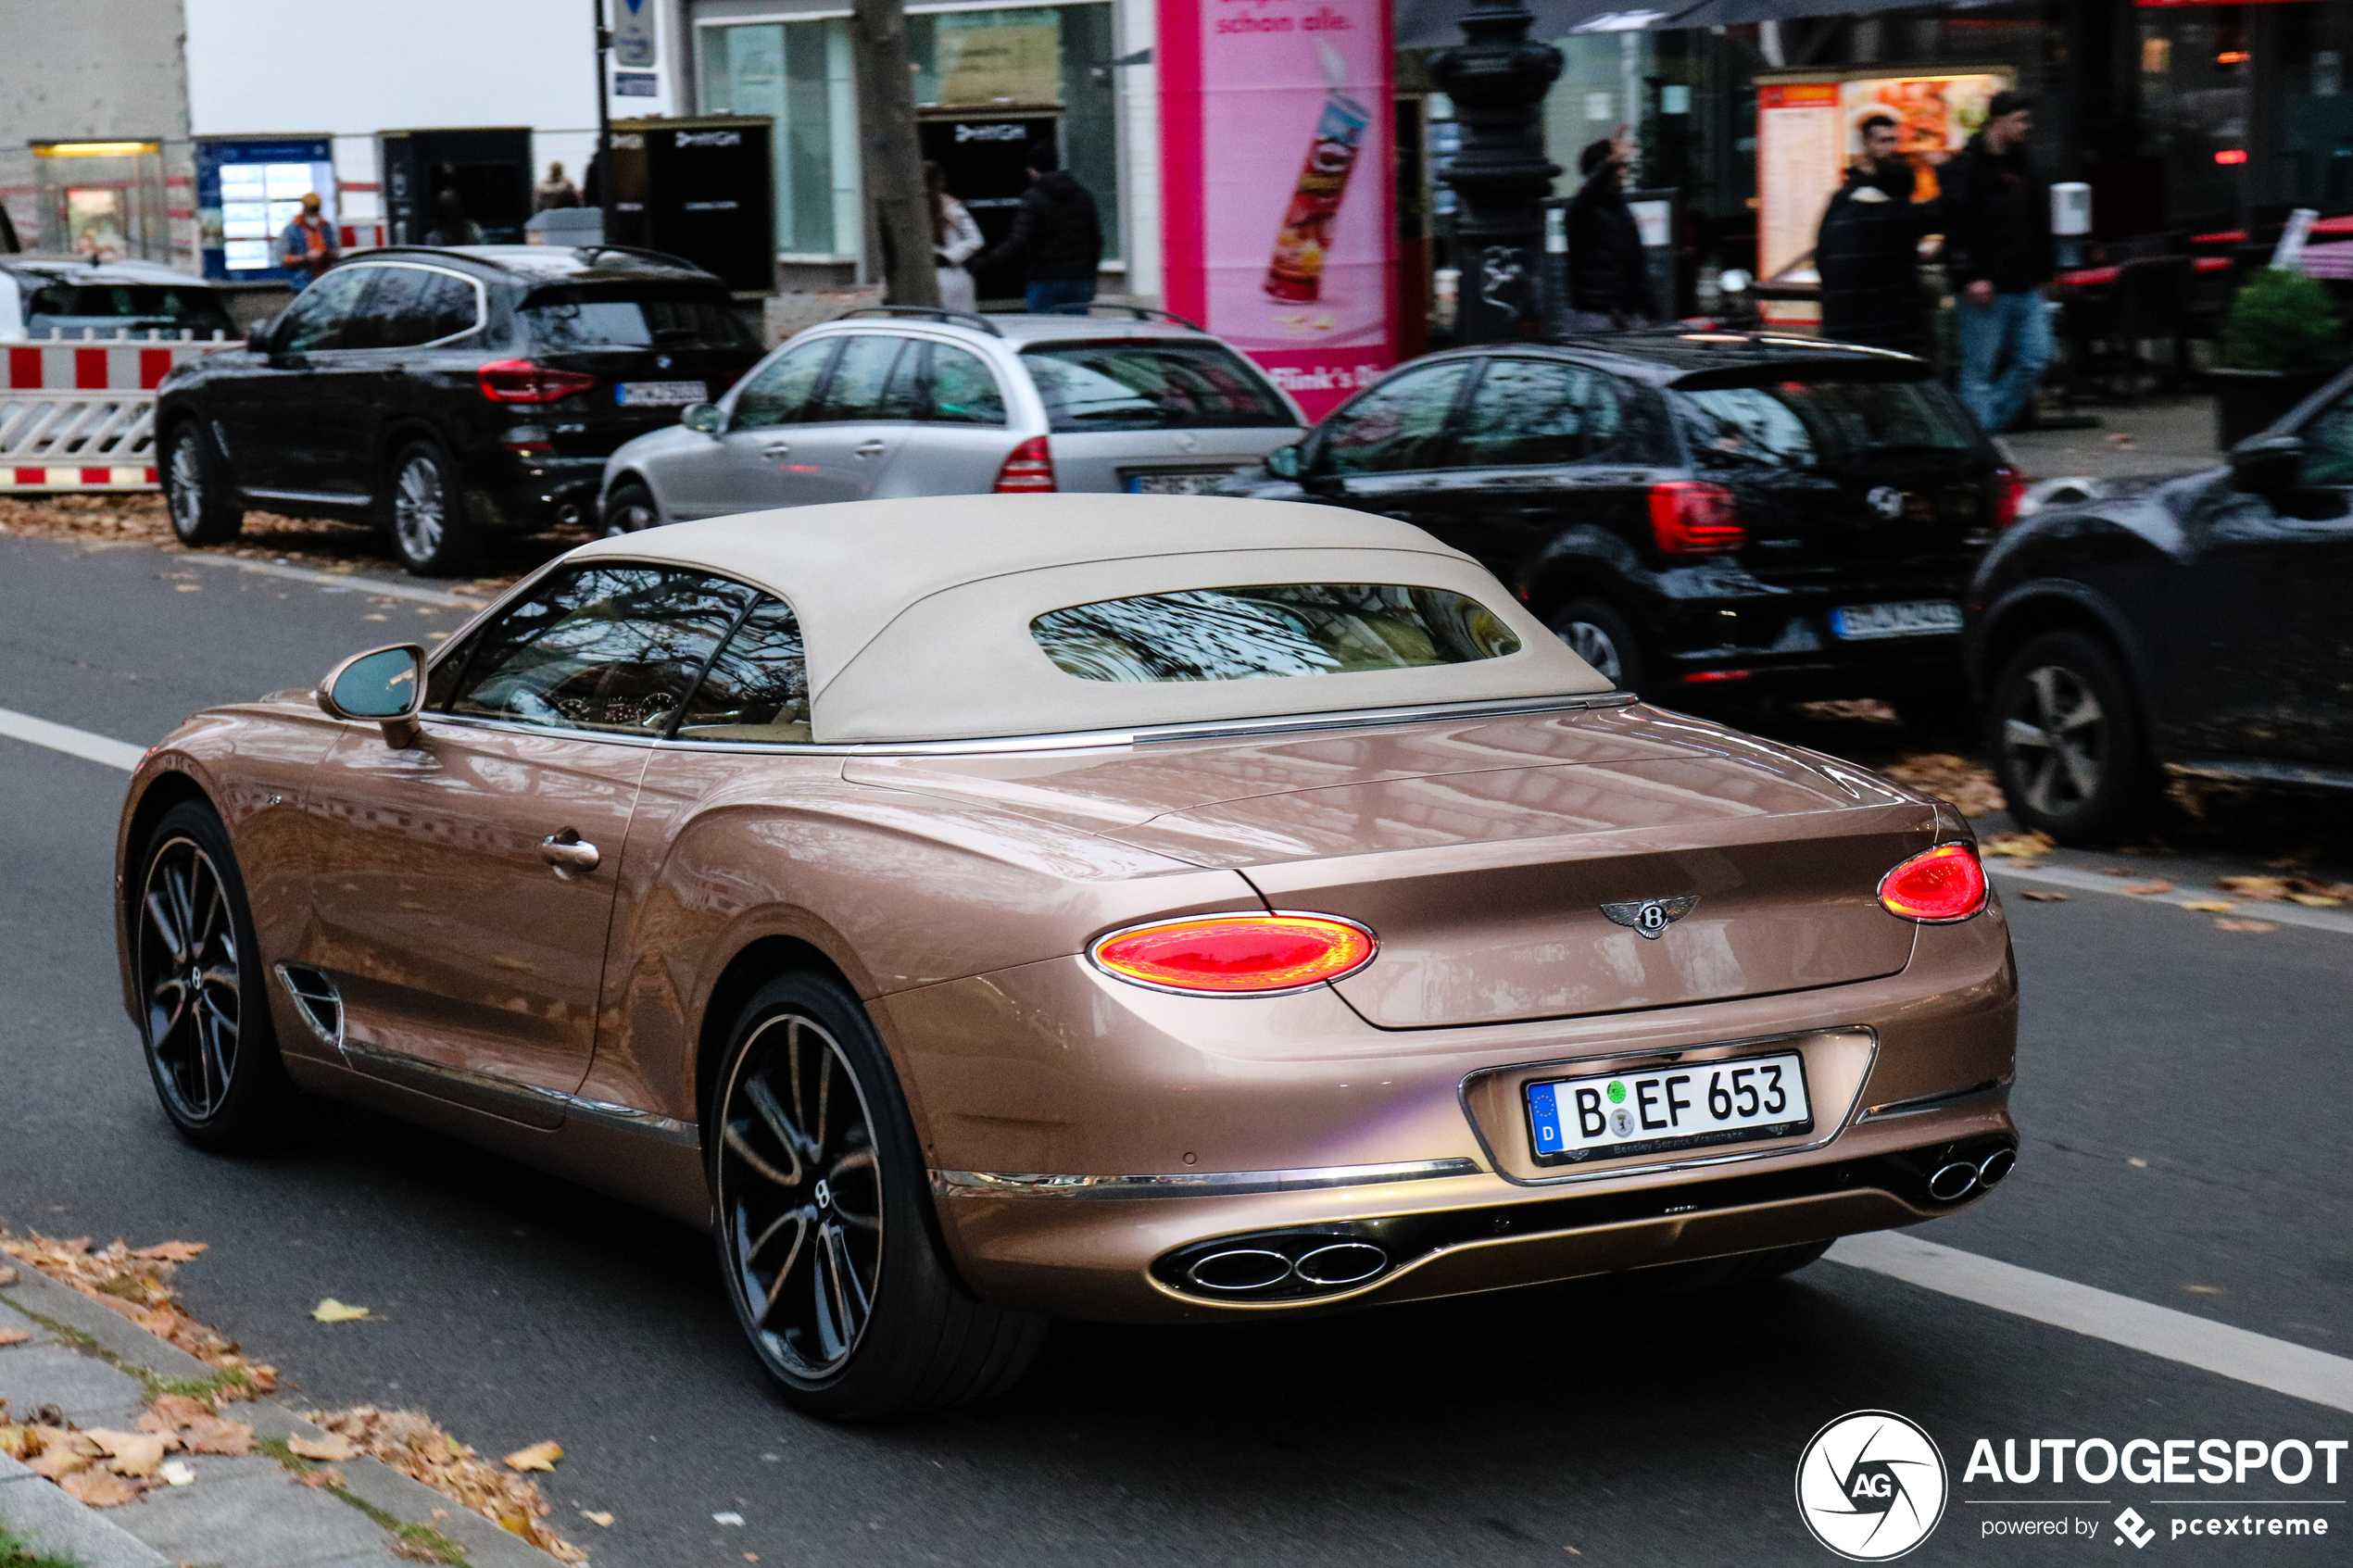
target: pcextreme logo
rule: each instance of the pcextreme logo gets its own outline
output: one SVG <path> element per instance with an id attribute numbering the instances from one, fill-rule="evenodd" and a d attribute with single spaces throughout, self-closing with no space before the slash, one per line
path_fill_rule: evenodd
<path id="1" fill-rule="evenodd" d="M 1844 1414 L 1823 1426 L 1806 1445 L 1797 1467 L 1796 1496 L 1801 1516 L 1811 1533 L 1829 1550 L 1852 1562 L 1879 1562 L 1901 1557 L 1928 1538 L 1943 1517 L 1948 1495 L 1948 1476 L 1942 1454 L 1925 1430 L 1906 1418 L 1882 1410 Z"/>

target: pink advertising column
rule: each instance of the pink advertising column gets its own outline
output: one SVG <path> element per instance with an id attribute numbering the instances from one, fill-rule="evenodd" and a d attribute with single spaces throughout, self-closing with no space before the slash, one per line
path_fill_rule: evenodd
<path id="1" fill-rule="evenodd" d="M 1393 363 L 1396 337 L 1390 0 L 1162 0 L 1157 54 L 1163 95 L 1165 285 L 1168 307 L 1239 346 L 1316 419 Z"/>

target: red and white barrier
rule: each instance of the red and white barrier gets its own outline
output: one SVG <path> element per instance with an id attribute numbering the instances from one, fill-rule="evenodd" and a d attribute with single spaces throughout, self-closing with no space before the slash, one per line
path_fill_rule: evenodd
<path id="1" fill-rule="evenodd" d="M 111 340 L 50 338 L 6 345 L 0 352 L 0 493 L 152 490 L 157 488 L 153 424 L 157 385 L 177 365 L 243 343 L 221 340 L 167 339 L 153 333 L 139 341 L 122 334 Z"/>

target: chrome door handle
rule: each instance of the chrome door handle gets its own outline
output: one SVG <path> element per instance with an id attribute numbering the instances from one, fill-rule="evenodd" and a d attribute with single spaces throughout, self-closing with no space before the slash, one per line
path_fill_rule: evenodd
<path id="1" fill-rule="evenodd" d="M 880 454 L 887 450 L 887 443 L 879 439 L 874 439 L 862 444 L 853 449 L 855 455 L 861 458 L 870 458 Z"/>
<path id="2" fill-rule="evenodd" d="M 568 880 L 593 872 L 600 864 L 600 853 L 595 845 L 582 840 L 575 830 L 567 828 L 540 840 L 539 850 L 542 859 L 548 863 L 559 878 Z"/>
<path id="3" fill-rule="evenodd" d="M 789 454 L 789 445 L 786 443 L 775 443 L 764 445 L 761 449 L 761 457 L 772 459 L 781 459 Z"/>

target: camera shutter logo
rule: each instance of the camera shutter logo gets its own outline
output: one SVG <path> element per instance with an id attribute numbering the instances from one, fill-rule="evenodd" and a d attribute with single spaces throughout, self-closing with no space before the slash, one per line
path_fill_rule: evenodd
<path id="1" fill-rule="evenodd" d="M 1838 1556 L 1855 1562 L 1884 1562 L 1903 1556 L 1926 1539 L 1940 1521 L 1948 1499 L 1948 1474 L 1940 1451 L 1924 1429 L 1903 1416 L 1880 1410 L 1845 1414 L 1824 1426 L 1806 1445 L 1798 1465 L 1795 1491 L 1802 1519 L 1819 1543 Z"/>

